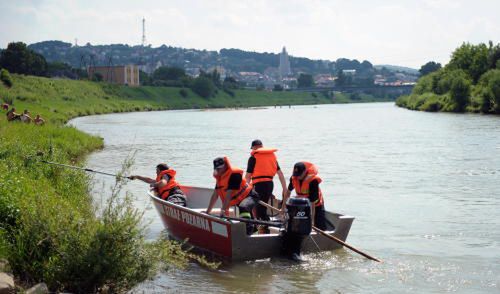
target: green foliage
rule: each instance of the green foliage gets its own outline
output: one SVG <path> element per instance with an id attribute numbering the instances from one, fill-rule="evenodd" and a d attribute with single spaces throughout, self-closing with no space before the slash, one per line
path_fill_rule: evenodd
<path id="1" fill-rule="evenodd" d="M 190 257 L 203 261 L 192 254 L 183 252 L 180 245 L 161 240 L 152 243 L 145 240 L 146 231 L 142 219 L 142 212 L 134 208 L 130 195 L 120 193 L 123 182 L 117 181 L 110 195 L 103 195 L 106 204 L 102 207 L 95 204 L 89 194 L 90 178 L 81 171 L 44 164 L 40 160 L 47 160 L 71 164 L 88 152 L 102 146 L 102 140 L 85 134 L 71 127 L 52 125 L 39 126 L 20 124 L 7 124 L 3 118 L 0 123 L 1 138 L 0 145 L 0 254 L 7 258 L 16 278 L 27 284 L 46 282 L 51 290 L 78 293 L 94 293 L 105 287 L 111 292 L 125 292 L 141 281 L 153 276 L 158 269 L 172 265 L 185 266 Z M 131 161 L 126 161 L 120 175 L 131 165 Z"/>
<path id="2" fill-rule="evenodd" d="M 421 76 L 424 76 L 441 69 L 441 64 L 433 61 L 431 61 L 421 66 L 421 67 L 419 71 Z"/>
<path id="3" fill-rule="evenodd" d="M 5 86 L 9 88 L 11 88 L 13 85 L 13 83 L 10 75 L 7 69 L 1 69 L 0 72 L 0 79 Z"/>
<path id="4" fill-rule="evenodd" d="M 226 77 L 224 80 L 222 85 L 224 89 L 231 89 L 233 90 L 241 88 L 238 82 L 235 78 L 231 77 Z"/>
<path id="5" fill-rule="evenodd" d="M 483 104 L 481 110 L 484 112 L 491 112 L 500 113 L 500 69 L 492 69 L 485 73 L 480 79 L 479 84 L 483 89 L 481 96 Z"/>
<path id="6" fill-rule="evenodd" d="M 14 73 L 43 76 L 47 73 L 47 63 L 44 57 L 30 49 L 27 48 L 26 44 L 19 42 L 14 43 L 9 43 L 6 49 L 1 51 L 0 56 L 0 68 L 6 68 L 9 72 Z"/>
<path id="7" fill-rule="evenodd" d="M 488 58 L 489 52 L 488 48 L 486 44 L 482 43 L 478 45 L 473 45 L 469 43 L 465 43 L 453 52 L 450 62 L 447 66 L 451 69 L 461 69 L 466 71 L 472 79 L 473 79 L 474 83 L 478 81 L 480 76 L 488 70 Z"/>
<path id="8" fill-rule="evenodd" d="M 220 88 L 222 87 L 221 79 L 220 74 L 217 70 L 214 69 L 213 71 L 208 73 L 203 71 L 200 72 L 199 79 L 200 77 L 209 79 L 215 87 Z"/>
<path id="9" fill-rule="evenodd" d="M 314 85 L 314 80 L 311 74 L 305 74 L 301 73 L 298 78 L 297 80 L 298 84 L 298 88 L 302 88 L 313 87 Z"/>
<path id="10" fill-rule="evenodd" d="M 200 76 L 194 80 L 192 85 L 191 88 L 193 92 L 204 98 L 208 98 L 214 95 L 215 93 L 215 87 L 211 79 L 208 78 L 203 76 Z"/>
<path id="11" fill-rule="evenodd" d="M 273 88 L 273 91 L 282 91 L 284 90 L 282 85 L 278 84 L 275 84 Z"/>
<path id="12" fill-rule="evenodd" d="M 187 98 L 189 94 L 187 90 L 183 88 L 179 90 L 179 94 L 184 98 Z"/>
<path id="13" fill-rule="evenodd" d="M 433 88 L 435 77 L 439 73 L 435 72 L 428 75 L 424 76 L 419 79 L 417 84 L 415 86 L 412 91 L 412 94 L 419 95 L 421 95 L 427 92 L 433 92 Z"/>
<path id="14" fill-rule="evenodd" d="M 92 81 L 96 82 L 100 82 L 103 81 L 103 75 L 101 73 L 97 72 L 93 74 L 92 77 Z"/>
<path id="15" fill-rule="evenodd" d="M 489 47 L 482 43 L 478 45 L 473 45 L 465 43 L 453 52 L 451 61 L 443 68 L 422 77 L 418 81 L 410 96 L 400 97 L 396 102 L 397 106 L 405 107 L 410 109 L 432 111 L 448 111 L 461 112 L 465 111 L 489 113 L 500 113 L 500 101 L 498 97 L 500 96 L 500 70 L 495 69 L 496 65 L 500 57 L 500 44 L 494 46 L 490 40 Z"/>

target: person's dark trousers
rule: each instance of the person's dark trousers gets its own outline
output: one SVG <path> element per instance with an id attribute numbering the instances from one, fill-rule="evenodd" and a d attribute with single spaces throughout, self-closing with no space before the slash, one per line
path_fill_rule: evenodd
<path id="1" fill-rule="evenodd" d="M 239 212 L 240 217 L 245 218 L 251 219 L 252 217 L 252 210 L 257 206 L 260 199 L 259 194 L 254 190 L 252 190 L 249 195 L 238 204 Z M 254 225 L 252 224 L 247 223 L 246 226 L 248 236 L 254 232 Z"/>
<path id="2" fill-rule="evenodd" d="M 268 203 L 269 200 L 272 196 L 274 185 L 273 181 L 265 181 L 263 182 L 259 182 L 255 184 L 254 183 L 254 188 L 257 193 L 259 194 L 260 198 L 260 200 L 266 203 Z M 267 221 L 271 220 L 270 219 L 267 213 L 267 208 L 262 205 L 257 205 L 256 210 L 257 218 L 261 220 Z"/>
<path id="3" fill-rule="evenodd" d="M 327 228 L 326 223 L 326 219 L 324 205 L 320 205 L 322 206 L 315 207 L 315 227 L 319 228 L 321 230 L 326 230 Z"/>

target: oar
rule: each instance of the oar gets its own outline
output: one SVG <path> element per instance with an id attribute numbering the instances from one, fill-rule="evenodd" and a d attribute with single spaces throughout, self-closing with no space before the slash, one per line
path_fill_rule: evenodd
<path id="1" fill-rule="evenodd" d="M 377 258 L 373 257 L 368 254 L 363 252 L 360 250 L 333 236 L 318 228 L 314 226 L 312 228 L 317 232 L 326 237 L 344 246 L 361 255 L 371 260 L 378 261 L 376 262 L 380 262 L 382 261 Z M 268 208 L 279 211 L 280 210 L 262 201 L 259 201 L 259 205 L 260 204 Z"/>
<path id="2" fill-rule="evenodd" d="M 282 227 L 283 225 L 284 224 L 279 222 L 263 221 L 251 219 L 246 218 L 234 217 L 223 216 L 222 218 L 232 220 L 234 220 L 247 223 L 264 225 L 276 227 Z"/>
<path id="3" fill-rule="evenodd" d="M 123 178 L 130 179 L 130 177 L 119 176 L 119 175 L 109 173 L 98 171 L 93 170 L 88 168 L 83 168 L 70 165 L 52 162 L 44 160 L 41 160 L 42 163 L 44 163 L 59 166 L 73 169 L 82 170 L 87 172 L 91 172 L 101 174 L 115 177 L 119 178 Z"/>

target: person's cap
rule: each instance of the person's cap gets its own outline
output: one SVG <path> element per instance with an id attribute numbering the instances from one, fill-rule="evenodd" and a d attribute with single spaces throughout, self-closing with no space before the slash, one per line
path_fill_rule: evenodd
<path id="1" fill-rule="evenodd" d="M 303 173 L 306 168 L 305 164 L 303 162 L 299 162 L 294 165 L 293 174 L 291 175 L 295 176 L 299 176 Z"/>
<path id="2" fill-rule="evenodd" d="M 214 159 L 213 162 L 214 169 L 220 168 L 224 166 L 225 164 L 224 158 L 220 157 L 218 157 Z"/>
<path id="3" fill-rule="evenodd" d="M 263 145 L 261 140 L 257 139 L 255 140 L 253 140 L 251 144 L 251 148 L 255 146 L 261 146 Z"/>

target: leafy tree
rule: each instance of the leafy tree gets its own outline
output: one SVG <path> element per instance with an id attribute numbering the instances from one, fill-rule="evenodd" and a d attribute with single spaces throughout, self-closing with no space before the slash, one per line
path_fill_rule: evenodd
<path id="1" fill-rule="evenodd" d="M 489 105 L 492 110 L 500 114 L 500 69 L 493 69 L 495 70 L 490 70 L 483 75 L 480 80 L 478 84 L 483 88 L 483 92 L 481 94 L 481 98 L 483 99 L 483 103 Z M 483 107 L 486 108 L 486 106 Z"/>
<path id="2" fill-rule="evenodd" d="M 473 45 L 469 43 L 465 43 L 453 52 L 450 62 L 447 66 L 451 69 L 463 69 L 468 73 L 475 83 L 479 80 L 480 76 L 488 70 L 488 59 L 489 51 L 487 46 L 483 43 L 477 45 Z"/>
<path id="3" fill-rule="evenodd" d="M 214 85 L 218 88 L 222 88 L 222 85 L 220 77 L 220 73 L 216 70 L 214 69 L 213 71 L 208 73 L 203 71 L 201 72 L 200 73 L 200 77 L 205 77 L 211 80 Z"/>
<path id="4" fill-rule="evenodd" d="M 146 86 L 148 85 L 152 85 L 152 79 L 149 74 L 141 70 L 139 70 L 139 79 L 140 85 Z"/>
<path id="5" fill-rule="evenodd" d="M 44 76 L 47 71 L 47 63 L 44 57 L 30 49 L 28 49 L 25 43 L 21 42 L 9 43 L 7 49 L 3 50 L 0 54 L 0 67 L 7 69 L 9 72 L 14 73 L 30 75 Z"/>
<path id="6" fill-rule="evenodd" d="M 72 67 L 68 64 L 61 62 L 51 62 L 47 63 L 47 75 L 50 77 L 66 77 L 71 79 L 75 79 L 78 78 L 78 75 Z"/>
<path id="7" fill-rule="evenodd" d="M 283 86 L 279 84 L 275 84 L 273 88 L 273 91 L 283 91 Z"/>
<path id="8" fill-rule="evenodd" d="M 94 73 L 92 77 L 92 81 L 99 82 L 103 81 L 103 75 L 101 73 L 97 72 L 95 73 Z"/>
<path id="9" fill-rule="evenodd" d="M 467 79 L 462 76 L 456 76 L 451 80 L 450 95 L 451 99 L 455 105 L 455 111 L 460 111 L 458 112 L 464 111 L 468 103 L 469 98 L 471 89 L 471 82 Z"/>
<path id="10" fill-rule="evenodd" d="M 312 75 L 308 74 L 305 74 L 301 73 L 298 78 L 297 80 L 298 82 L 298 88 L 302 88 L 313 87 L 314 85 L 314 81 Z"/>
<path id="11" fill-rule="evenodd" d="M 437 63 L 433 61 L 430 61 L 423 65 L 422 65 L 419 71 L 421 76 L 425 76 L 425 75 L 429 74 L 438 70 L 442 67 L 440 63 Z"/>
<path id="12" fill-rule="evenodd" d="M 208 78 L 203 76 L 199 76 L 198 78 L 194 79 L 194 80 L 191 87 L 192 91 L 204 98 L 208 98 L 214 95 L 216 88 L 211 79 Z"/>
<path id="13" fill-rule="evenodd" d="M 177 81 L 186 76 L 184 69 L 176 67 L 168 67 L 164 66 L 159 68 L 154 71 L 153 76 L 153 80 L 162 80 L 166 81 L 170 80 Z"/>
<path id="14" fill-rule="evenodd" d="M 500 43 L 495 46 L 493 46 L 493 42 L 491 41 L 490 40 L 489 45 L 488 64 L 490 69 L 496 69 L 494 68 L 500 69 Z"/>
<path id="15" fill-rule="evenodd" d="M 223 84 L 223 88 L 226 89 L 239 89 L 240 87 L 240 86 L 237 80 L 232 77 L 226 77 L 224 80 Z"/>

